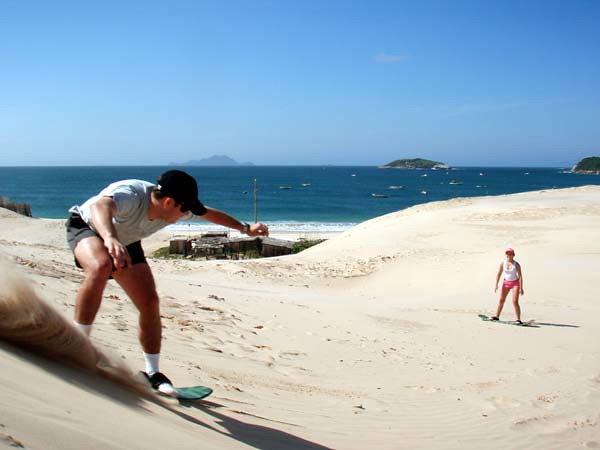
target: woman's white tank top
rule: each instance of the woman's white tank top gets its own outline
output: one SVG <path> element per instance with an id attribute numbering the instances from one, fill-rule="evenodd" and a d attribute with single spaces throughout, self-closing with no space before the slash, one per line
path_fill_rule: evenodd
<path id="1" fill-rule="evenodd" d="M 504 272 L 504 280 L 509 281 L 514 281 L 519 279 L 519 277 L 517 271 L 517 263 L 514 259 L 512 263 L 512 267 L 509 271 L 508 266 L 508 262 L 504 261 L 503 265 L 504 269 L 503 274 Z"/>

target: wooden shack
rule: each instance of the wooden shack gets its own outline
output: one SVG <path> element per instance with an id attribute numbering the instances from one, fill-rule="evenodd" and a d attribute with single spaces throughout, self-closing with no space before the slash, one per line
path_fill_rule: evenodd
<path id="1" fill-rule="evenodd" d="M 266 257 L 270 257 L 286 255 L 291 254 L 293 250 L 293 242 L 291 241 L 272 238 L 261 238 L 261 247 L 260 252 L 261 256 Z"/>
<path id="2" fill-rule="evenodd" d="M 169 254 L 178 254 L 186 256 L 191 253 L 191 240 L 185 237 L 175 237 L 170 240 L 169 247 Z"/>
<path id="3" fill-rule="evenodd" d="M 230 254 L 239 256 L 241 254 L 246 254 L 254 252 L 258 255 L 260 246 L 260 238 L 254 237 L 243 237 L 230 239 L 225 243 L 225 251 Z"/>
<path id="4" fill-rule="evenodd" d="M 225 234 L 210 234 L 208 235 L 203 235 L 199 238 L 192 240 L 191 246 L 192 250 L 191 254 L 195 257 L 205 257 L 208 259 L 218 259 L 225 258 L 224 252 L 224 248 L 228 240 L 227 235 Z"/>
<path id="5" fill-rule="evenodd" d="M 270 257 L 291 254 L 293 250 L 293 242 L 279 239 L 258 237 L 251 237 L 229 238 L 225 235 L 219 234 L 212 234 L 210 235 L 192 239 L 184 237 L 175 237 L 170 240 L 169 253 L 186 256 L 199 257 L 203 257 L 209 259 L 220 259 L 224 258 L 233 259 L 241 259 L 261 257 Z"/>

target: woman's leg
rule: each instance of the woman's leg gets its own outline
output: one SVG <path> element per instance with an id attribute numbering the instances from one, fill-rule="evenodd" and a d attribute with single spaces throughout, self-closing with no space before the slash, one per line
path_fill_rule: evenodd
<path id="1" fill-rule="evenodd" d="M 516 286 L 512 288 L 513 293 L 512 296 L 512 300 L 517 320 L 518 321 L 522 320 L 521 319 L 521 312 L 519 303 L 520 287 Z"/>
<path id="2" fill-rule="evenodd" d="M 507 296 L 510 290 L 511 289 L 505 288 L 503 285 L 501 292 L 497 309 L 495 317 L 500 318 L 501 313 Z"/>

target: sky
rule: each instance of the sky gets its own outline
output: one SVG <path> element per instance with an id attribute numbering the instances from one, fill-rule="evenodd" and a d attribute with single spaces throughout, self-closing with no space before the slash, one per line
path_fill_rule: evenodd
<path id="1" fill-rule="evenodd" d="M 422 157 L 460 166 L 570 166 L 585 156 L 600 155 L 600 1 L 328 1 L 176 1 L 59 1 L 0 0 L 0 165 L 160 165 L 203 158 L 217 154 L 262 165 L 378 165 L 402 158 Z"/>

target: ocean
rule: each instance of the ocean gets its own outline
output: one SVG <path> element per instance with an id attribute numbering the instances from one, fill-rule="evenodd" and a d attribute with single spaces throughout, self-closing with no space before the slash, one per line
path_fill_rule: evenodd
<path id="1" fill-rule="evenodd" d="M 460 167 L 447 170 L 416 170 L 382 169 L 365 166 L 350 167 L 340 166 L 233 166 L 229 167 L 179 167 L 195 177 L 199 185 L 201 199 L 206 205 L 228 212 L 240 220 L 252 222 L 254 218 L 254 179 L 258 186 L 258 219 L 278 231 L 341 231 L 363 221 L 418 204 L 461 197 L 497 195 L 547 189 L 572 187 L 600 183 L 600 176 L 574 174 L 563 168 L 536 168 Z M 14 201 L 29 203 L 34 217 L 49 218 L 66 218 L 69 207 L 82 203 L 112 182 L 123 179 L 136 178 L 154 182 L 159 173 L 178 167 L 170 166 L 102 166 L 98 167 L 0 167 L 0 197 L 7 197 Z M 174 229 L 215 229 L 203 221 L 189 225 L 184 222 L 171 227 Z"/>

